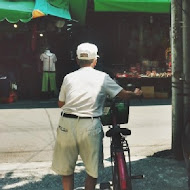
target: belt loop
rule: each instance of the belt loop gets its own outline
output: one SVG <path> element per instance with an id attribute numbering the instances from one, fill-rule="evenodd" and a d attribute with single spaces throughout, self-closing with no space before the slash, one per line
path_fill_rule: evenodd
<path id="1" fill-rule="evenodd" d="M 77 120 L 78 123 L 80 118 L 80 117 L 78 115 Z"/>

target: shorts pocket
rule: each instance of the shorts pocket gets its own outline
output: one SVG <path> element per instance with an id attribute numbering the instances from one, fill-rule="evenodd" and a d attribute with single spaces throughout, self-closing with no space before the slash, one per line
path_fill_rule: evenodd
<path id="1" fill-rule="evenodd" d="M 70 138 L 71 134 L 70 134 L 68 129 L 64 127 L 59 125 L 57 129 L 57 143 L 60 144 L 61 144 L 61 146 L 66 144 Z"/>
<path id="2" fill-rule="evenodd" d="M 58 129 L 62 131 L 63 132 L 67 133 L 68 131 L 68 129 L 64 127 L 60 126 L 58 126 Z"/>
<path id="3" fill-rule="evenodd" d="M 67 119 L 66 119 L 62 117 L 61 117 L 59 121 L 59 124 L 57 130 L 58 131 L 66 133 L 69 132 L 69 127 L 68 127 L 70 123 L 68 123 Z"/>
<path id="4" fill-rule="evenodd" d="M 101 133 L 102 131 L 102 127 L 101 123 L 99 119 L 96 119 L 92 120 L 92 121 L 90 126 L 89 126 L 87 130 L 87 134 L 93 136 L 93 135 L 97 135 Z"/>

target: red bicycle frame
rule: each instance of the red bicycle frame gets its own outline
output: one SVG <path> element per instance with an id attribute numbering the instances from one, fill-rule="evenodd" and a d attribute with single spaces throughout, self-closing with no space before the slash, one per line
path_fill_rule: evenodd
<path id="1" fill-rule="evenodd" d="M 116 152 L 116 156 L 115 154 L 117 160 L 118 166 L 119 176 L 119 180 L 120 188 L 121 190 L 125 190 L 128 189 L 127 179 L 129 179 L 128 173 L 126 167 L 126 163 L 125 159 L 124 152 Z"/>
<path id="2" fill-rule="evenodd" d="M 110 108 L 112 121 L 110 125 L 110 129 L 106 132 L 106 136 L 111 138 L 111 142 L 110 151 L 111 154 L 112 172 L 113 177 L 112 182 L 113 190 L 132 190 L 131 178 L 132 179 L 141 179 L 145 176 L 141 175 L 135 176 L 131 176 L 131 169 L 130 150 L 127 141 L 124 137 L 131 134 L 130 130 L 126 128 L 120 128 L 120 125 L 117 123 L 123 124 L 128 122 L 128 118 L 129 110 L 128 108 L 128 113 L 126 113 L 127 117 L 123 120 L 118 122 L 118 114 L 119 114 L 116 106 L 115 99 L 114 99 L 112 103 Z M 110 185 L 109 183 L 102 183 L 101 185 L 101 189 L 108 189 Z M 125 155 L 124 152 L 127 151 L 128 153 L 128 163 L 126 163 Z M 127 105 L 129 109 L 129 103 L 127 101 Z M 124 110 L 127 112 L 127 109 Z"/>
<path id="3" fill-rule="evenodd" d="M 112 127 L 105 135 L 112 138 L 111 147 L 111 157 L 113 158 L 114 162 L 114 167 L 113 176 L 116 176 L 117 174 L 118 178 L 118 181 L 116 181 L 117 179 L 113 179 L 113 182 L 114 190 L 131 190 L 131 173 L 130 171 L 132 170 L 129 170 L 129 175 L 128 172 L 125 158 L 124 151 L 127 150 L 129 154 L 129 150 L 128 145 L 126 141 L 121 135 L 122 134 L 126 135 L 130 135 L 130 130 L 125 128 L 120 128 L 118 124 L 117 126 L 117 119 L 116 117 L 117 113 L 117 109 L 115 105 L 115 101 L 114 101 L 111 107 L 112 123 Z M 118 183 L 119 184 L 114 184 L 114 183 Z"/>

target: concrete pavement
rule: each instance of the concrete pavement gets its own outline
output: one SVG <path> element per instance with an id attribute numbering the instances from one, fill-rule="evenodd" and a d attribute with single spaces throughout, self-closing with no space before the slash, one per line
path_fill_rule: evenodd
<path id="1" fill-rule="evenodd" d="M 61 189 L 61 178 L 50 170 L 52 156 L 52 152 L 55 140 L 57 126 L 61 110 L 56 107 L 56 102 L 54 100 L 45 102 L 21 102 L 16 105 L 0 105 L 0 137 L 1 141 L 0 146 L 0 189 L 29 190 L 56 190 Z M 142 180 L 133 180 L 133 190 L 161 190 L 187 190 L 187 179 L 184 161 L 179 162 L 174 159 L 171 150 L 171 105 L 162 103 L 151 104 L 146 101 L 141 103 L 133 102 L 130 108 L 130 115 L 127 127 L 131 129 L 132 135 L 128 138 L 128 142 L 131 149 L 132 163 L 132 174 L 144 174 L 146 177 Z M 104 139 L 104 159 L 105 169 L 101 172 L 98 180 L 97 189 L 99 188 L 99 182 L 111 181 L 111 165 L 109 151 L 110 140 L 106 136 Z M 75 178 L 75 189 L 83 189 L 85 174 L 84 167 L 80 159 L 77 163 Z M 104 127 L 105 132 L 108 127 Z M 124 128 L 126 125 L 122 125 Z"/>

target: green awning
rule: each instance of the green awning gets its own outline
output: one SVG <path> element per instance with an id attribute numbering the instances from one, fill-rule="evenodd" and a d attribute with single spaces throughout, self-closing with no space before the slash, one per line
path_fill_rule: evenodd
<path id="1" fill-rule="evenodd" d="M 30 21 L 32 18 L 32 12 L 34 8 L 34 0 L 20 0 L 14 1 L 4 0 L 0 0 L 0 21 L 6 20 L 11 23 L 15 23 L 19 21 L 26 22 Z"/>
<path id="2" fill-rule="evenodd" d="M 73 20 L 74 20 L 78 21 L 81 25 L 85 24 L 86 17 L 87 1 L 88 0 L 47 0 L 50 4 L 56 7 L 60 8 L 69 7 L 70 12 L 72 19 Z"/>
<path id="3" fill-rule="evenodd" d="M 70 0 L 70 12 L 73 20 L 76 20 L 80 23 L 78 24 L 84 25 L 86 20 L 86 16 L 87 4 L 87 0 Z"/>
<path id="4" fill-rule="evenodd" d="M 47 0 L 50 4 L 54 6 L 59 8 L 63 8 L 67 7 L 68 9 L 69 3 L 70 0 Z"/>
<path id="5" fill-rule="evenodd" d="M 32 18 L 32 14 L 34 19 L 35 18 L 41 16 L 50 15 L 55 16 L 66 19 L 71 20 L 71 16 L 73 20 L 77 20 L 80 24 L 85 24 L 86 15 L 87 1 L 88 0 L 34 0 L 16 0 L 12 1 L 8 0 L 0 0 L 0 21 L 6 20 L 11 23 L 15 23 L 19 21 L 26 22 L 30 21 Z M 71 11 L 71 15 L 70 14 Z"/>
<path id="6" fill-rule="evenodd" d="M 46 0 L 36 0 L 35 5 L 33 12 L 33 17 L 35 17 L 49 15 L 55 16 L 66 19 L 71 20 L 71 17 L 69 11 L 69 3 L 66 2 L 66 3 L 60 5 L 65 5 L 61 7 L 56 7 L 51 4 Z M 67 0 L 63 0 L 65 1 Z"/>
<path id="7" fill-rule="evenodd" d="M 95 11 L 100 12 L 138 12 L 155 13 L 170 13 L 171 5 L 171 0 L 94 0 L 95 10 Z"/>

